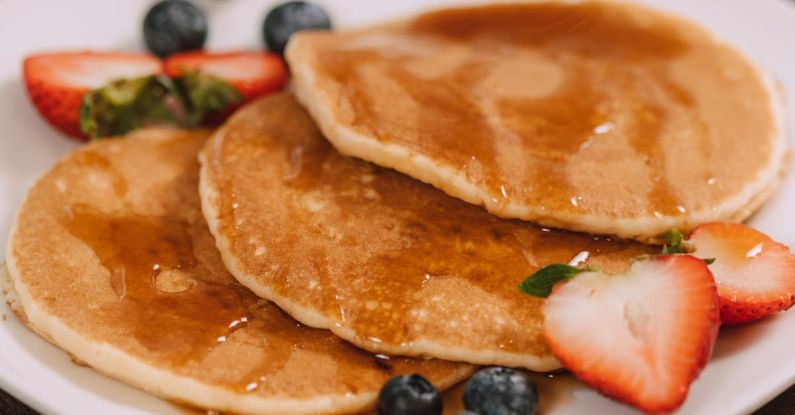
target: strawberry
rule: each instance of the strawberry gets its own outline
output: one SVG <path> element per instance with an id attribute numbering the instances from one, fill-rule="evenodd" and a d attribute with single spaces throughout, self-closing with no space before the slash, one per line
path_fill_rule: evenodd
<path id="1" fill-rule="evenodd" d="M 669 412 L 678 408 L 686 398 L 690 385 L 704 367 L 711 353 L 720 324 L 717 291 L 713 278 L 704 261 L 689 255 L 656 256 L 634 262 L 625 274 L 610 276 L 597 272 L 579 271 L 579 275 L 566 282 L 555 286 L 543 306 L 545 339 L 554 355 L 579 379 L 606 395 L 649 413 Z"/>
<path id="2" fill-rule="evenodd" d="M 714 262 L 709 266 L 717 284 L 721 307 L 721 319 L 724 324 L 738 324 L 750 322 L 791 307 L 795 301 L 795 255 L 791 254 L 788 247 L 773 240 L 763 233 L 738 223 L 709 223 L 698 226 L 691 234 L 688 242 L 694 246 L 696 256 L 703 258 L 715 258 Z"/>
<path id="3" fill-rule="evenodd" d="M 159 59 L 149 54 L 129 53 L 110 53 L 83 51 L 71 52 L 45 53 L 28 56 L 23 63 L 23 75 L 29 97 L 43 118 L 60 131 L 74 137 L 84 137 L 80 129 L 80 108 L 84 95 L 93 89 L 120 78 L 136 77 L 160 73 L 163 65 Z"/>
<path id="4" fill-rule="evenodd" d="M 264 52 L 245 52 L 211 53 L 202 51 L 175 54 L 165 60 L 166 74 L 173 78 L 179 77 L 189 70 L 196 70 L 222 79 L 237 89 L 246 101 L 280 89 L 284 86 L 287 78 L 287 70 L 282 60 L 276 55 Z"/>

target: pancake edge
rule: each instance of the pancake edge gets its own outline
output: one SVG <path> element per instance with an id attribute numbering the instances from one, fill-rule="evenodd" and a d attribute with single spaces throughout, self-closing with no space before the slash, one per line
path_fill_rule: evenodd
<path id="1" fill-rule="evenodd" d="M 40 336 L 98 372 L 161 398 L 190 406 L 246 414 L 275 414 L 344 413 L 361 411 L 373 408 L 379 392 L 316 396 L 308 399 L 270 398 L 235 392 L 229 389 L 201 382 L 186 376 L 177 375 L 143 361 L 110 344 L 92 339 L 79 333 L 59 318 L 48 314 L 32 297 L 27 286 L 22 280 L 13 253 L 16 242 L 18 220 L 29 201 L 29 191 L 14 218 L 5 255 L 10 287 L 16 295 L 15 301 L 22 310 L 14 310 L 18 318 L 22 312 L 25 318 L 19 320 Z M 455 373 L 447 383 L 436 385 L 441 390 L 447 389 L 470 375 L 472 368 L 464 367 L 460 373 Z M 87 146 L 68 154 L 55 165 L 60 164 L 77 152 L 86 151 Z M 37 186 L 50 173 L 52 168 L 30 188 Z M 134 136 L 125 139 L 147 139 Z"/>
<path id="2" fill-rule="evenodd" d="M 216 190 L 215 181 L 211 176 L 205 154 L 215 137 L 210 137 L 204 149 L 199 152 L 200 172 L 199 191 L 203 214 L 216 241 L 216 245 L 229 272 L 244 286 L 251 290 L 258 296 L 274 303 L 297 320 L 310 327 L 329 330 L 339 337 L 365 350 L 376 353 L 405 356 L 431 358 L 481 365 L 497 365 L 523 368 L 538 372 L 548 372 L 561 369 L 563 365 L 551 354 L 544 356 L 536 356 L 498 351 L 484 352 L 463 348 L 455 344 L 441 344 L 431 341 L 417 341 L 398 347 L 390 347 L 384 343 L 374 342 L 363 336 L 358 336 L 355 330 L 349 327 L 345 327 L 311 308 L 302 306 L 295 302 L 278 296 L 269 288 L 256 282 L 256 278 L 242 271 L 238 261 L 231 253 L 231 241 L 220 233 L 219 219 L 220 215 L 216 207 L 219 196 Z"/>
<path id="3" fill-rule="evenodd" d="M 770 74 L 760 68 L 736 47 L 715 37 L 707 28 L 687 18 L 654 8 L 653 11 L 695 25 L 717 44 L 731 49 L 749 64 L 763 84 L 769 97 L 774 129 L 768 163 L 757 175 L 756 179 L 745 184 L 741 191 L 726 199 L 720 205 L 682 216 L 650 216 L 631 218 L 612 218 L 595 215 L 568 213 L 550 215 L 542 209 L 515 203 L 498 203 L 485 191 L 465 179 L 457 170 L 441 165 L 429 157 L 392 143 L 380 143 L 336 121 L 332 111 L 333 101 L 326 92 L 316 86 L 316 75 L 311 63 L 314 58 L 302 45 L 305 37 L 300 33 L 292 37 L 285 50 L 285 58 L 291 69 L 292 77 L 291 88 L 299 102 L 317 123 L 322 133 L 340 153 L 362 159 L 400 172 L 437 188 L 452 196 L 471 204 L 483 207 L 490 213 L 506 219 L 519 219 L 550 227 L 635 240 L 645 243 L 661 243 L 660 235 L 673 228 L 687 232 L 702 223 L 717 221 L 743 221 L 748 218 L 772 196 L 787 170 L 789 159 L 788 133 L 785 121 L 785 100 L 782 91 Z"/>

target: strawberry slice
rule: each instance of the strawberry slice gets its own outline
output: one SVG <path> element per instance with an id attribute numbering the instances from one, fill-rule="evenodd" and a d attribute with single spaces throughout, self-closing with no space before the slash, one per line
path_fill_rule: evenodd
<path id="1" fill-rule="evenodd" d="M 43 118 L 60 131 L 74 137 L 84 137 L 79 124 L 81 103 L 85 94 L 91 90 L 118 79 L 144 76 L 163 72 L 160 59 L 148 54 L 130 53 L 110 53 L 83 51 L 70 52 L 45 53 L 28 56 L 23 63 L 23 75 L 29 97 Z"/>
<path id="2" fill-rule="evenodd" d="M 220 78 L 235 87 L 247 101 L 270 92 L 277 91 L 283 87 L 287 78 L 287 70 L 282 60 L 276 55 L 264 52 L 245 52 L 211 53 L 203 51 L 196 51 L 171 55 L 165 62 L 166 74 L 173 78 L 183 75 L 184 71 L 195 70 Z"/>
<path id="3" fill-rule="evenodd" d="M 721 305 L 721 319 L 724 324 L 740 324 L 750 322 L 791 307 L 795 301 L 795 255 L 791 254 L 788 247 L 773 240 L 766 235 L 745 225 L 734 223 L 709 223 L 698 226 L 692 233 L 688 241 L 695 247 L 695 255 L 702 258 L 714 258 L 715 262 L 709 266 L 715 278 Z"/>
<path id="4" fill-rule="evenodd" d="M 556 285 L 543 306 L 545 338 L 554 355 L 579 379 L 606 395 L 650 413 L 670 412 L 679 407 L 685 399 L 690 385 L 704 367 L 710 355 L 720 325 L 717 292 L 713 278 L 704 261 L 688 255 L 654 257 L 634 262 L 625 274 L 610 276 L 597 272 L 583 272 L 567 282 Z"/>

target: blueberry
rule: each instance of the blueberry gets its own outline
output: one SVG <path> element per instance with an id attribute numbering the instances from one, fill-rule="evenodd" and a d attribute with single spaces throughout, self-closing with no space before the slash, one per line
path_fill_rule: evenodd
<path id="1" fill-rule="evenodd" d="M 421 376 L 414 374 L 393 377 L 385 383 L 380 392 L 376 408 L 379 415 L 442 415 L 443 404 L 440 394 L 431 383 Z"/>
<path id="2" fill-rule="evenodd" d="M 201 49 L 206 41 L 208 29 L 207 22 L 203 12 L 192 3 L 184 0 L 165 0 L 158 3 L 149 10 L 144 18 L 143 27 L 144 37 L 147 48 L 156 55 L 163 57 L 182 51 Z"/>
<path id="3" fill-rule="evenodd" d="M 510 368 L 496 367 L 491 367 L 480 370 L 466 383 L 463 394 L 464 405 L 467 410 L 482 415 L 533 415 L 536 411 L 538 403 L 538 395 L 536 387 L 527 376 Z"/>
<path id="4" fill-rule="evenodd" d="M 263 23 L 262 32 L 265 43 L 270 50 L 281 55 L 283 52 L 289 38 L 294 33 L 306 29 L 331 29 L 331 22 L 329 17 L 325 10 L 319 6 L 305 1 L 291 1 L 279 5 L 272 9 L 267 15 Z"/>

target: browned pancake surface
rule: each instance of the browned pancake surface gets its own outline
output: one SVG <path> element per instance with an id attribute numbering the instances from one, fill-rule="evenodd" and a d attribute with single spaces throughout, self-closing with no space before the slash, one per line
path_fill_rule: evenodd
<path id="1" fill-rule="evenodd" d="M 202 195 L 204 211 L 227 265 L 235 277 L 259 295 L 273 300 L 298 320 L 314 326 L 326 328 L 371 351 L 430 356 L 477 363 L 522 366 L 539 371 L 559 367 L 542 340 L 540 307 L 543 300 L 520 293 L 515 286 L 542 265 L 568 262 L 577 256 L 587 257 L 589 263 L 611 271 L 623 268 L 633 256 L 649 251 L 639 244 L 613 242 L 585 235 L 544 229 L 525 223 L 500 219 L 399 173 L 339 154 L 330 146 L 292 96 L 284 95 L 258 101 L 234 115 L 208 142 L 202 154 Z"/>
<path id="2" fill-rule="evenodd" d="M 66 157 L 33 187 L 21 210 L 11 241 L 8 259 L 14 283 L 33 328 L 93 367 L 164 397 L 196 405 L 237 412 L 287 413 L 349 411 L 367 408 L 387 378 L 402 373 L 421 373 L 444 388 L 468 374 L 469 366 L 435 360 L 377 357 L 354 347 L 329 332 L 304 326 L 238 284 L 225 268 L 199 209 L 197 152 L 207 134 L 156 130 L 139 132 L 127 139 L 94 143 Z M 53 321 L 59 321 L 78 334 L 90 346 L 116 348 L 131 360 L 104 362 L 82 343 L 74 343 Z M 165 383 L 161 378 L 137 376 L 139 364 L 178 377 Z M 197 390 L 191 383 L 203 384 L 206 390 Z"/>
<path id="3" fill-rule="evenodd" d="M 702 221 L 745 218 L 768 196 L 778 180 L 786 153 L 783 132 L 776 118 L 777 102 L 763 76 L 741 55 L 691 23 L 630 4 L 588 1 L 580 3 L 548 3 L 508 4 L 432 12 L 400 23 L 354 32 L 300 34 L 289 44 L 287 56 L 295 77 L 296 94 L 338 150 L 404 172 L 471 203 L 480 204 L 499 216 L 531 220 L 551 226 L 648 240 L 672 227 L 687 229 Z"/>

